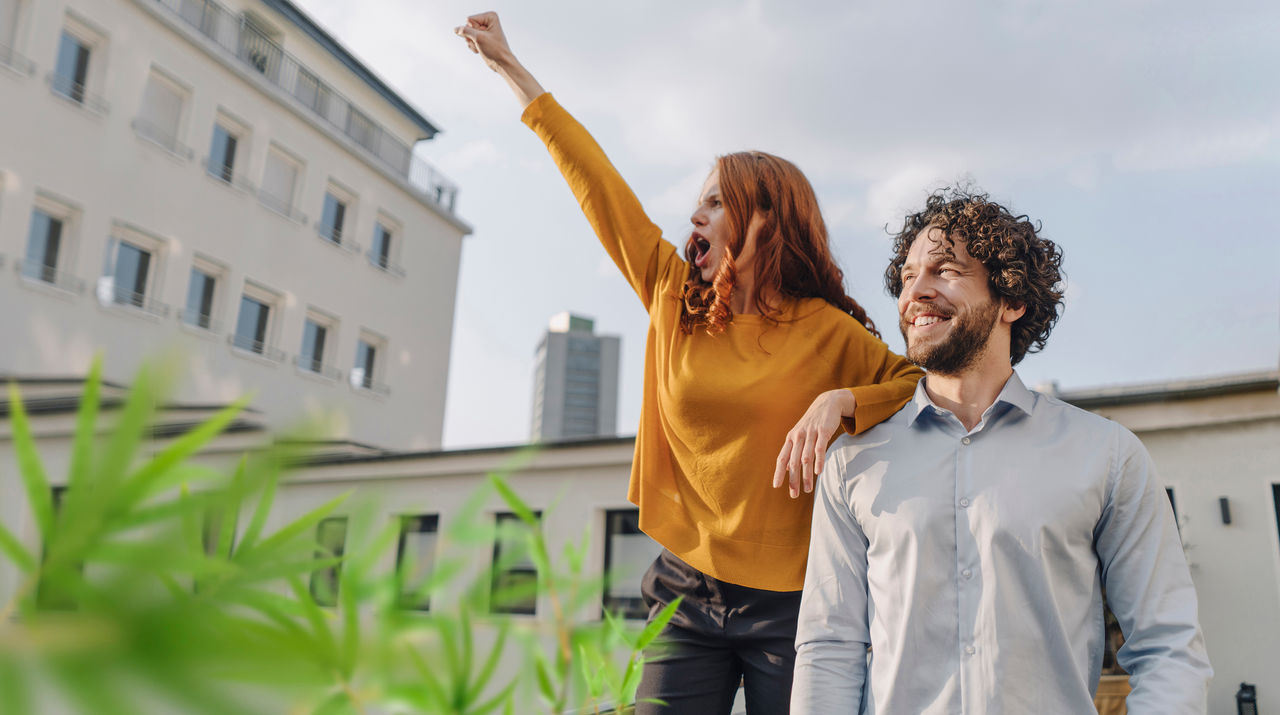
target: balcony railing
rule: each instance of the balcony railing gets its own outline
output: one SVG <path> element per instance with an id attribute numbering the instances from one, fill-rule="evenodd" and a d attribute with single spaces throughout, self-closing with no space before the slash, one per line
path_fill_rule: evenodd
<path id="1" fill-rule="evenodd" d="M 27 258 L 15 264 L 20 273 L 26 278 L 48 284 L 69 292 L 79 294 L 84 291 L 85 283 L 82 279 L 64 271 L 57 270 L 55 266 L 48 265 L 42 260 Z"/>
<path id="2" fill-rule="evenodd" d="M 346 236 L 342 228 L 328 224 L 322 221 L 316 224 L 316 229 L 319 236 L 326 241 L 336 245 L 349 252 L 357 253 L 361 250 L 359 244 L 352 239 Z"/>
<path id="3" fill-rule="evenodd" d="M 10 47 L 0 44 L 0 65 L 21 75 L 30 76 L 34 74 L 35 70 L 35 63 Z"/>
<path id="4" fill-rule="evenodd" d="M 114 276 L 103 276 L 98 283 L 98 300 L 105 305 L 113 305 L 136 309 L 155 316 L 162 318 L 170 314 L 170 307 L 166 304 L 148 297 L 145 293 L 137 292 L 115 285 Z"/>
<path id="5" fill-rule="evenodd" d="M 257 193 L 260 203 L 270 210 L 304 225 L 307 221 L 307 217 L 289 202 L 285 201 L 265 190 L 259 189 Z"/>
<path id="6" fill-rule="evenodd" d="M 367 151 L 387 169 L 404 179 L 422 195 L 450 213 L 454 211 L 457 187 L 430 164 L 415 156 L 412 147 L 396 138 L 327 83 L 259 30 L 243 14 L 236 14 L 213 0 L 153 0 L 198 32 L 211 40 L 305 107 L 314 115 Z"/>
<path id="7" fill-rule="evenodd" d="M 87 111 L 102 116 L 108 114 L 110 107 L 109 103 L 99 95 L 89 92 L 85 84 L 78 82 L 73 78 L 55 73 L 49 73 L 48 80 L 51 91 L 69 101 L 82 106 Z"/>
<path id="8" fill-rule="evenodd" d="M 178 140 L 177 136 L 168 129 L 140 117 L 134 119 L 130 125 L 138 136 L 159 146 L 174 155 L 184 159 L 190 159 L 195 155 L 193 150 Z"/>
<path id="9" fill-rule="evenodd" d="M 355 368 L 350 371 L 349 376 L 349 382 L 352 388 L 370 392 L 380 395 L 385 396 L 389 395 L 390 389 L 388 385 L 377 382 L 361 368 Z"/>
<path id="10" fill-rule="evenodd" d="M 342 372 L 337 368 L 306 356 L 298 355 L 295 359 L 295 363 L 300 369 L 317 374 L 335 381 L 339 381 L 342 377 Z"/>
<path id="11" fill-rule="evenodd" d="M 228 343 L 234 348 L 259 355 L 274 362 L 283 362 L 286 357 L 285 353 L 264 342 L 249 336 L 232 334 L 228 336 Z"/>
<path id="12" fill-rule="evenodd" d="M 405 273 L 404 269 L 398 265 L 392 262 L 390 258 L 371 251 L 365 254 L 371 265 L 378 269 L 398 277 L 404 277 Z"/>
<path id="13" fill-rule="evenodd" d="M 178 316 L 181 321 L 190 326 L 213 332 L 221 332 L 222 328 L 221 323 L 213 319 L 210 314 L 202 313 L 198 309 L 188 308 L 182 311 Z"/>

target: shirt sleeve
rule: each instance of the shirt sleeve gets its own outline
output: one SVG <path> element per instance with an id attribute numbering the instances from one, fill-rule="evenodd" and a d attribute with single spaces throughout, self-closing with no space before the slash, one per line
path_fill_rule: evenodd
<path id="1" fill-rule="evenodd" d="M 561 107 L 549 93 L 543 93 L 525 108 L 522 119 L 543 141 L 579 203 L 582 210 L 605 249 L 648 309 L 652 307 L 659 277 L 671 270 L 688 270 L 673 245 L 662 239 L 660 229 L 648 219 L 639 201 L 600 147 L 583 126 Z"/>
<path id="2" fill-rule="evenodd" d="M 867 540 L 843 497 L 844 467 L 836 457 L 820 475 L 814 506 L 808 563 L 798 621 L 796 647 L 797 651 L 790 711 L 796 715 L 856 714 L 860 712 L 867 675 L 867 654 L 870 640 L 868 618 L 867 575 Z"/>
<path id="3" fill-rule="evenodd" d="M 1171 508 L 1148 453 L 1135 436 L 1117 425 L 1117 442 L 1108 499 L 1094 537 L 1108 602 L 1126 639 L 1116 656 L 1119 663 L 1130 675 L 1132 690 L 1125 703 L 1131 715 L 1192 715 L 1204 712 L 1208 683 L 1212 675 L 1198 621 L 1196 596 Z"/>
<path id="4" fill-rule="evenodd" d="M 915 395 L 916 385 L 924 374 L 921 369 L 890 350 L 886 344 L 864 329 L 860 335 L 861 340 L 853 358 L 846 358 L 846 364 L 856 366 L 860 374 L 847 384 L 856 385 L 848 388 L 855 398 L 855 412 L 853 416 L 843 418 L 842 425 L 847 433 L 853 435 L 860 434 L 889 418 L 904 406 Z"/>

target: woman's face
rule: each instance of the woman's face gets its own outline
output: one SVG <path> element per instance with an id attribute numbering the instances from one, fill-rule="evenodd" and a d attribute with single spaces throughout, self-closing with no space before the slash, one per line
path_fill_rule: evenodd
<path id="1" fill-rule="evenodd" d="M 704 281 L 711 282 L 724 259 L 731 238 L 728 218 L 721 198 L 718 169 L 713 169 L 704 183 L 697 206 L 691 217 L 693 228 L 690 239 L 695 246 L 694 263 L 699 270 Z M 756 239 L 764 217 L 757 211 L 750 221 L 743 247 L 734 260 L 739 276 L 753 276 Z"/>

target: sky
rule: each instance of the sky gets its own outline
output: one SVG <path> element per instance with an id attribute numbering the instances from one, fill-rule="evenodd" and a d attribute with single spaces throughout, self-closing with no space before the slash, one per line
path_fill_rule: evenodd
<path id="1" fill-rule="evenodd" d="M 594 318 L 597 332 L 622 337 L 618 432 L 632 435 L 639 418 L 647 314 L 602 250 L 541 143 L 519 120 L 520 108 L 507 86 L 451 33 L 472 12 L 497 10 L 515 53 L 549 91 L 593 133 L 669 240 L 682 246 L 699 188 L 718 154 L 754 148 L 784 156 L 805 171 L 818 194 L 848 289 L 882 328 L 890 348 L 902 352 L 895 305 L 881 283 L 893 228 L 939 186 L 969 181 L 1018 213 L 1030 215 L 1065 252 L 1066 306 L 1045 350 L 1017 366 L 1024 382 L 1068 390 L 1276 369 L 1280 356 L 1280 54 L 1280 4 L 1268 2 L 1121 1 L 859 2 L 518 1 L 294 0 L 444 131 L 418 151 L 460 186 L 457 213 L 475 229 L 463 242 L 444 431 L 446 448 L 524 442 L 529 434 L 535 348 L 552 314 L 567 310 Z"/>

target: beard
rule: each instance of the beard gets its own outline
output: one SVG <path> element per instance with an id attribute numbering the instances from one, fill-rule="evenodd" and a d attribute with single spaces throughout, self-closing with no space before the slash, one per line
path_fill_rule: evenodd
<path id="1" fill-rule="evenodd" d="M 989 300 L 983 304 L 947 314 L 952 329 L 939 341 L 926 345 L 914 344 L 908 336 L 909 322 L 904 318 L 900 319 L 900 329 L 907 345 L 906 358 L 927 371 L 943 375 L 958 375 L 976 363 L 986 348 L 1000 314 L 1000 306 L 997 301 Z"/>

